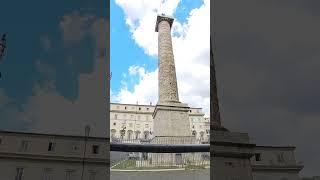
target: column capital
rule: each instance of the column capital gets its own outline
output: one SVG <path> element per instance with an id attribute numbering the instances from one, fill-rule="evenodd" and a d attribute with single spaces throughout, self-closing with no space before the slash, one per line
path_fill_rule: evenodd
<path id="1" fill-rule="evenodd" d="M 165 15 L 166 14 L 160 14 L 162 15 L 158 15 L 157 18 L 155 30 L 155 32 L 158 32 L 158 24 L 162 21 L 166 21 L 170 24 L 170 28 L 171 28 L 174 20 L 173 18 Z"/>

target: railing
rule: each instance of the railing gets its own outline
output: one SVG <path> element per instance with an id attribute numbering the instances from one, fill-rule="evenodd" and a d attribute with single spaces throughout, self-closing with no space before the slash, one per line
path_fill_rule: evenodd
<path id="1" fill-rule="evenodd" d="M 192 140 L 191 141 L 192 137 L 161 137 L 160 141 L 154 138 L 150 139 L 144 139 L 133 140 L 113 138 L 110 144 L 111 158 L 111 169 L 133 170 L 156 169 L 204 169 L 209 167 L 210 163 L 210 144 L 203 144 L 198 141 Z"/>

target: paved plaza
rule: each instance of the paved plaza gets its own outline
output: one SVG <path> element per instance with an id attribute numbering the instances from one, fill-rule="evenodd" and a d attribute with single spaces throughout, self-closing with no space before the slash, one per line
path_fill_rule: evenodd
<path id="1" fill-rule="evenodd" d="M 209 180 L 210 178 L 210 169 L 206 169 L 202 170 L 187 170 L 167 171 L 156 172 L 154 171 L 143 171 L 131 172 L 133 171 L 127 172 L 114 172 L 116 171 L 111 172 L 111 180 Z"/>

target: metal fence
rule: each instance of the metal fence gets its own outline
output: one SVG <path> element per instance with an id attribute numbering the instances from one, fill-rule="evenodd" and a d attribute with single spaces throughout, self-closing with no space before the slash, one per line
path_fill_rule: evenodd
<path id="1" fill-rule="evenodd" d="M 120 138 L 111 138 L 111 145 L 110 149 L 111 153 L 111 169 L 173 169 L 177 168 L 194 169 L 203 169 L 207 168 L 210 164 L 210 145 L 195 140 L 190 137 L 155 137 L 157 138 L 143 139 L 136 139 L 132 140 Z"/>

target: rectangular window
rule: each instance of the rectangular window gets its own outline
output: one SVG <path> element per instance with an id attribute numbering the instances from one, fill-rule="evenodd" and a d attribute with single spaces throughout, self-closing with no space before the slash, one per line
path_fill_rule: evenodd
<path id="1" fill-rule="evenodd" d="M 97 172 L 93 171 L 89 171 L 89 180 L 96 180 L 96 176 Z"/>
<path id="2" fill-rule="evenodd" d="M 94 154 L 98 154 L 99 152 L 99 146 L 97 145 L 93 145 L 92 148 L 92 153 Z"/>
<path id="3" fill-rule="evenodd" d="M 23 172 L 24 169 L 22 168 L 16 168 L 16 173 L 15 180 L 22 180 Z"/>
<path id="4" fill-rule="evenodd" d="M 79 148 L 79 144 L 75 143 L 72 143 L 71 148 L 71 153 L 78 152 Z"/>
<path id="5" fill-rule="evenodd" d="M 48 151 L 54 151 L 55 143 L 51 142 L 49 142 L 48 149 Z"/>
<path id="6" fill-rule="evenodd" d="M 261 154 L 260 153 L 256 153 L 255 156 L 255 160 L 257 161 L 261 161 Z"/>
<path id="7" fill-rule="evenodd" d="M 75 180 L 74 177 L 74 170 L 66 170 L 65 179 L 66 180 Z"/>
<path id="8" fill-rule="evenodd" d="M 281 162 L 279 163 L 284 162 L 284 154 L 282 153 L 278 154 L 277 155 L 278 162 Z"/>
<path id="9" fill-rule="evenodd" d="M 44 168 L 43 176 L 43 180 L 53 180 L 52 169 L 50 168 Z"/>
<path id="10" fill-rule="evenodd" d="M 20 149 L 18 149 L 22 152 L 25 152 L 29 150 L 29 146 L 30 142 L 25 140 L 24 140 L 21 142 Z"/>

